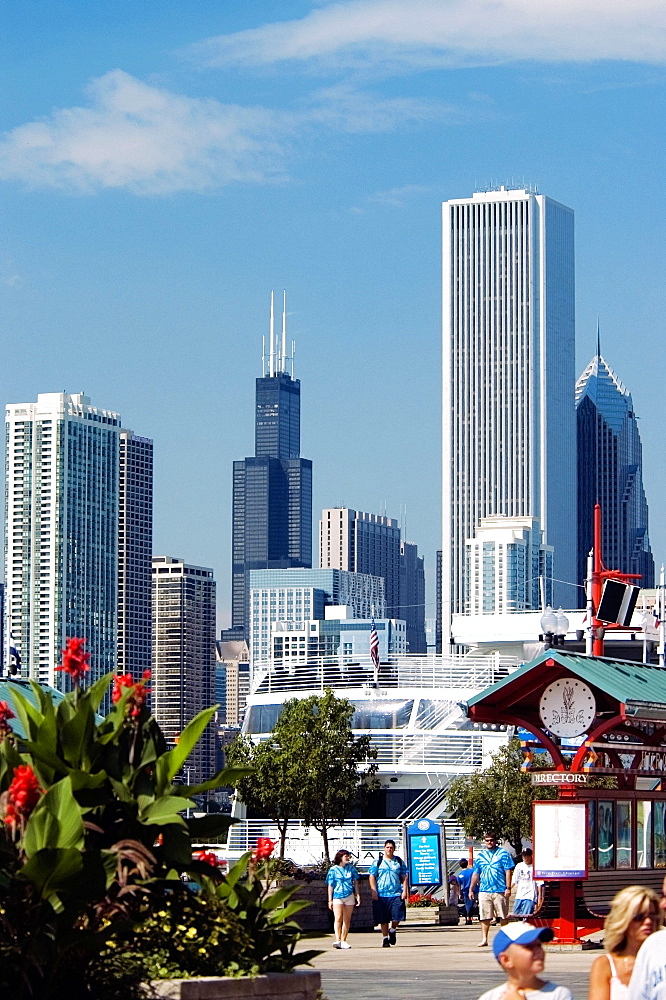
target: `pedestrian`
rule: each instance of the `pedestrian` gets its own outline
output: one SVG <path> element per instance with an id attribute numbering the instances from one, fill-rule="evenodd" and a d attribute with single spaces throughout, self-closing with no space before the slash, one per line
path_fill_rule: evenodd
<path id="1" fill-rule="evenodd" d="M 473 869 L 469 867 L 469 862 L 465 857 L 459 860 L 459 871 L 456 877 L 460 886 L 462 900 L 464 904 L 466 916 L 465 925 L 472 925 L 472 912 L 476 903 L 476 894 L 469 895 L 470 885 L 473 873 Z"/>
<path id="2" fill-rule="evenodd" d="M 525 1000 L 526 995 L 531 1000 L 573 1000 L 571 992 L 566 988 L 541 978 L 539 974 L 544 971 L 545 957 L 542 942 L 552 940 L 554 933 L 549 927 L 540 928 L 521 922 L 515 922 L 499 929 L 493 941 L 493 952 L 507 976 L 507 982 L 484 993 L 478 1000 Z"/>
<path id="3" fill-rule="evenodd" d="M 543 898 L 543 881 L 534 881 L 533 856 L 532 848 L 525 848 L 522 852 L 522 861 L 515 866 L 513 873 L 513 884 L 516 890 L 513 913 L 514 915 L 523 917 L 524 920 L 540 908 Z"/>
<path id="4" fill-rule="evenodd" d="M 382 946 L 386 948 L 397 943 L 396 933 L 399 923 L 407 918 L 405 902 L 409 895 L 408 870 L 403 860 L 395 854 L 396 843 L 391 839 L 387 839 L 384 844 L 384 850 L 369 868 L 369 883 L 371 891 L 374 923 L 380 925 L 383 937 Z"/>
<path id="5" fill-rule="evenodd" d="M 349 852 L 345 850 L 339 850 L 334 857 L 333 864 L 326 875 L 326 883 L 328 887 L 328 904 L 334 915 L 334 922 L 335 940 L 332 947 L 345 950 L 351 947 L 347 940 L 353 908 L 360 905 L 359 876 L 356 868 L 351 862 L 351 857 Z"/>
<path id="6" fill-rule="evenodd" d="M 448 898 L 448 905 L 457 908 L 460 900 L 460 886 L 456 876 L 452 873 L 449 877 L 448 882 L 448 887 L 449 891 Z"/>
<path id="7" fill-rule="evenodd" d="M 478 852 L 475 859 L 469 893 L 473 893 L 477 883 L 479 887 L 479 915 L 482 932 L 482 938 L 477 947 L 488 947 L 489 928 L 495 917 L 504 925 L 508 920 L 508 904 L 511 888 L 511 880 L 514 863 L 508 852 L 498 846 L 496 834 L 489 831 L 483 836 L 484 848 Z"/>
<path id="8" fill-rule="evenodd" d="M 629 983 L 639 950 L 650 935 L 661 926 L 662 922 L 658 896 L 653 890 L 640 886 L 627 886 L 615 895 L 604 924 L 604 943 L 605 954 L 596 958 L 590 969 L 590 987 L 588 1000 L 625 1000 L 629 993 Z"/>
<path id="9" fill-rule="evenodd" d="M 629 986 L 628 1000 L 666 1000 L 666 930 L 663 926 L 651 934 L 641 947 L 636 958 Z M 662 893 L 660 901 L 661 918 L 662 924 L 666 918 L 666 877 L 662 885 Z"/>

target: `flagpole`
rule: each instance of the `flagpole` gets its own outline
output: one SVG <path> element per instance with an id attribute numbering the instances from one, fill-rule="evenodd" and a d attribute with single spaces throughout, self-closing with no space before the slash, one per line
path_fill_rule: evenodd
<path id="1" fill-rule="evenodd" d="M 664 565 L 662 562 L 659 577 L 659 664 L 660 668 L 664 666 L 664 642 L 666 639 L 666 622 L 664 622 Z"/>

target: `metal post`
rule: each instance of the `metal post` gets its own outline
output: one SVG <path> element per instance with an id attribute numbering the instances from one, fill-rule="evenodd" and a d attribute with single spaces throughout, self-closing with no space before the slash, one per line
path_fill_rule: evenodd
<path id="1" fill-rule="evenodd" d="M 666 629 L 665 615 L 665 594 L 664 589 L 665 583 L 664 566 L 662 563 L 660 573 L 659 601 L 660 609 L 660 613 L 659 617 L 660 621 L 659 632 L 660 639 L 658 652 L 659 658 L 659 666 L 663 668 L 666 664 L 665 659 Z"/>

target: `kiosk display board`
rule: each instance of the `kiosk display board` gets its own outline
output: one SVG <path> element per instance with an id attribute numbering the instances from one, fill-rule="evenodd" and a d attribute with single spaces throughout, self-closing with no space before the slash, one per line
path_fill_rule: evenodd
<path id="1" fill-rule="evenodd" d="M 587 804 L 582 802 L 545 801 L 533 803 L 533 816 L 534 878 L 563 880 L 570 879 L 586 879 L 588 874 L 587 823 Z"/>
<path id="2" fill-rule="evenodd" d="M 411 823 L 406 830 L 406 836 L 410 887 L 426 886 L 440 886 L 444 883 L 442 861 L 441 828 L 439 824 L 427 819 L 422 819 Z"/>

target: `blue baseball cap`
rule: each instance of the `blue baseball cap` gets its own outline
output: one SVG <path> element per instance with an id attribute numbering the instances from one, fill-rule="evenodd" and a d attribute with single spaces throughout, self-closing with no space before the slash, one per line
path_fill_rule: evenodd
<path id="1" fill-rule="evenodd" d="M 553 939 L 554 933 L 550 927 L 540 927 L 518 921 L 500 928 L 493 940 L 493 953 L 498 960 L 500 954 L 506 951 L 511 944 L 530 945 L 538 940 L 546 942 Z"/>

